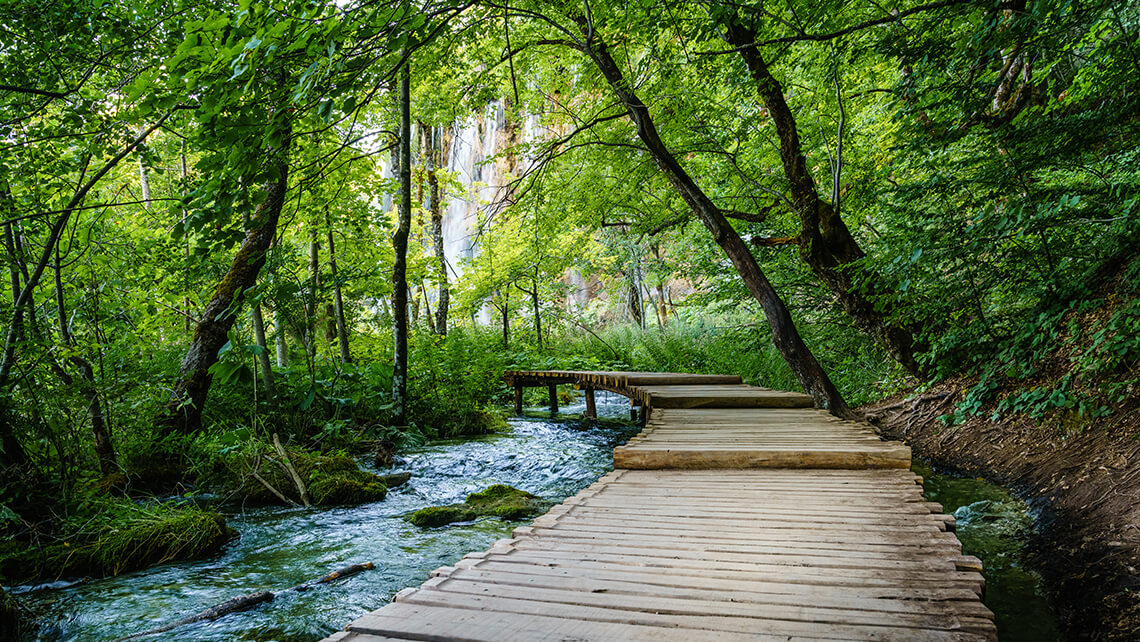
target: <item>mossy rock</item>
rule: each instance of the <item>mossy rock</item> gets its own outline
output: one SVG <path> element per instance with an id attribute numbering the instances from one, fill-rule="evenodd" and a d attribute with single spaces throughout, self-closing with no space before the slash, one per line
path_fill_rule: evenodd
<path id="1" fill-rule="evenodd" d="M 464 503 L 445 506 L 430 507 L 419 510 L 406 517 L 407 521 L 419 527 L 434 527 L 456 522 L 469 521 L 482 516 L 491 516 L 506 520 L 519 520 L 539 514 L 545 509 L 546 503 L 540 497 L 506 485 L 496 484 L 482 491 L 468 495 Z"/>
<path id="2" fill-rule="evenodd" d="M 428 507 L 416 511 L 406 518 L 413 525 L 423 528 L 435 527 L 457 522 L 472 521 L 481 515 L 478 511 L 462 504 L 454 504 L 456 505 Z"/>
<path id="3" fill-rule="evenodd" d="M 311 484 L 308 489 L 312 502 L 318 505 L 354 505 L 381 501 L 386 497 L 387 487 L 379 477 L 371 476 L 376 479 L 361 479 L 357 477 L 345 475 L 329 475 L 321 478 Z"/>

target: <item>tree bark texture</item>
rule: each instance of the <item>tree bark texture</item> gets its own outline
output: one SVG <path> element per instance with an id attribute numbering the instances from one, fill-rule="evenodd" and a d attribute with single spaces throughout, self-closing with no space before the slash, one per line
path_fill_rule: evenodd
<path id="1" fill-rule="evenodd" d="M 226 274 L 216 287 L 195 329 L 188 349 L 181 364 L 179 377 L 171 393 L 159 422 L 167 432 L 194 433 L 201 429 L 202 412 L 212 383 L 212 375 L 208 369 L 218 361 L 218 352 L 228 339 L 228 333 L 234 323 L 237 305 L 242 293 L 255 285 L 257 277 L 266 260 L 267 253 L 273 243 L 288 184 L 288 153 L 291 142 L 291 130 L 288 126 L 281 134 L 282 148 L 272 151 L 275 155 L 276 176 L 265 185 L 266 198 L 255 210 L 243 241 Z"/>
<path id="2" fill-rule="evenodd" d="M 854 262 L 864 258 L 865 254 L 832 203 L 820 198 L 803 152 L 794 115 L 785 99 L 782 85 L 772 74 L 766 62 L 756 48 L 748 45 L 756 41 L 756 30 L 744 26 L 737 17 L 723 31 L 726 42 L 738 48 L 777 131 L 784 174 L 789 184 L 791 200 L 801 221 L 799 244 L 801 256 L 820 280 L 838 297 L 839 302 L 858 327 L 872 337 L 912 374 L 923 375 L 923 368 L 915 359 L 916 343 L 913 329 L 890 322 L 890 307 L 883 311 L 877 310 L 875 303 L 857 289 L 851 274 Z M 868 290 L 872 295 L 879 291 L 873 282 Z M 885 302 L 890 297 L 879 297 Z"/>
<path id="3" fill-rule="evenodd" d="M 827 409 L 836 416 L 846 417 L 852 414 L 842 396 L 804 343 L 785 305 L 768 280 L 745 243 L 720 210 L 692 179 L 662 141 L 647 107 L 634 92 L 605 45 L 592 34 L 583 20 L 580 25 L 587 37 L 585 51 L 591 58 L 620 100 L 636 126 L 638 135 L 657 164 L 678 193 L 707 228 L 730 259 L 750 292 L 760 304 L 772 330 L 774 343 L 792 370 L 805 392 L 813 398 L 817 406 Z"/>
<path id="4" fill-rule="evenodd" d="M 400 73 L 398 102 L 400 115 L 399 154 L 399 202 L 397 227 L 393 238 L 394 254 L 393 277 L 393 333 L 394 343 L 393 366 L 393 425 L 406 425 L 408 313 L 407 280 L 407 249 L 410 230 L 412 204 L 411 181 L 411 130 L 410 107 L 410 63 L 406 61 Z"/>

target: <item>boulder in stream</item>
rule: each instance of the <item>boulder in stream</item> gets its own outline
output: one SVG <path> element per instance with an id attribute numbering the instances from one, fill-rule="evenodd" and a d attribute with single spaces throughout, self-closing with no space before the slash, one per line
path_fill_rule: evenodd
<path id="1" fill-rule="evenodd" d="M 521 490 L 502 484 L 496 484 L 482 491 L 468 495 L 464 503 L 423 508 L 410 514 L 405 518 L 412 524 L 425 528 L 445 525 L 454 522 L 469 521 L 484 516 L 492 516 L 507 520 L 516 520 L 540 514 L 548 504 L 539 497 Z"/>

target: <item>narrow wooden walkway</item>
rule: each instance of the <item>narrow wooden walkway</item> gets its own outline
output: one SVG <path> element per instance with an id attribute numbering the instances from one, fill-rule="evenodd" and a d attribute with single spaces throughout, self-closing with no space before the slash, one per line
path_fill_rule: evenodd
<path id="1" fill-rule="evenodd" d="M 642 405 L 647 427 L 628 444 L 615 449 L 615 471 L 485 551 L 469 554 L 453 566 L 437 569 L 424 585 L 399 592 L 392 603 L 359 619 L 327 640 L 563 640 L 996 640 L 992 614 L 980 601 L 983 583 L 978 559 L 962 555 L 951 518 L 923 499 L 920 479 L 911 472 L 908 447 L 880 440 L 867 424 L 841 421 L 811 408 L 807 396 L 741 385 L 739 378 L 653 373 L 507 372 L 507 381 L 517 386 L 546 386 L 552 381 L 623 393 Z"/>

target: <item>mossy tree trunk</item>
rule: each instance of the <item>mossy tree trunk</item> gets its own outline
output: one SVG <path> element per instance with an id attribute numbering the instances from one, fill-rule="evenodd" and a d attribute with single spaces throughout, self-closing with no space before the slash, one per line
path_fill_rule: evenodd
<path id="1" fill-rule="evenodd" d="M 399 192 L 398 223 L 393 239 L 394 254 L 393 277 L 393 336 L 394 340 L 393 369 L 393 398 L 394 406 L 392 422 L 396 425 L 406 425 L 408 316 L 407 251 L 412 209 L 411 176 L 410 64 L 407 60 L 400 72 L 398 103 L 400 117 L 399 132 Z"/>
<path id="2" fill-rule="evenodd" d="M 272 150 L 274 174 L 265 184 L 266 198 L 255 210 L 242 243 L 226 274 L 217 286 L 196 327 L 189 347 L 181 364 L 179 378 L 158 421 L 165 431 L 192 434 L 202 428 L 202 413 L 212 382 L 212 374 L 208 371 L 218 360 L 218 352 L 228 340 L 228 333 L 234 322 L 242 293 L 253 287 L 274 240 L 288 185 L 288 153 L 291 143 L 291 129 L 287 124 L 280 134 L 281 148 Z"/>

